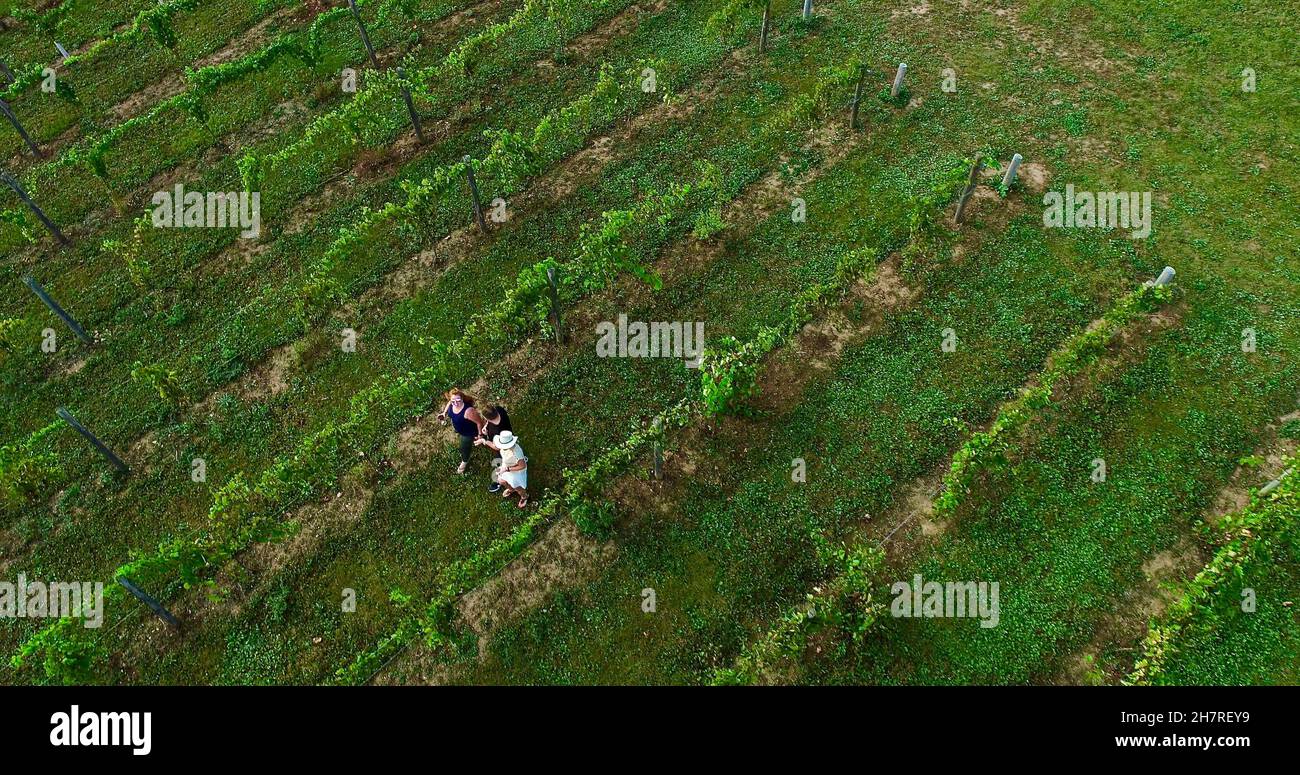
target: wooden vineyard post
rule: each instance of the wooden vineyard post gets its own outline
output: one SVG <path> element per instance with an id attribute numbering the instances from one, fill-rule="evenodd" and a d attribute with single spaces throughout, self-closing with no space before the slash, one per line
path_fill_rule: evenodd
<path id="1" fill-rule="evenodd" d="M 8 104 L 4 100 L 0 100 L 0 113 L 3 113 L 8 120 L 13 126 L 23 140 L 37 158 L 42 158 L 44 155 L 37 144 L 29 135 Z"/>
<path id="2" fill-rule="evenodd" d="M 155 599 L 141 590 L 125 576 L 118 576 L 117 580 L 120 585 L 151 609 L 157 616 L 169 624 L 179 629 L 180 625 L 177 619 Z"/>
<path id="3" fill-rule="evenodd" d="M 56 301 L 52 299 L 41 285 L 33 277 L 27 276 L 22 278 L 24 282 L 50 310 L 56 314 L 73 332 L 77 337 L 87 344 L 93 344 L 94 340 L 80 325 L 77 321 L 68 314 Z"/>
<path id="4" fill-rule="evenodd" d="M 397 67 L 396 72 L 401 82 L 401 87 L 405 103 L 412 122 L 417 139 L 421 144 L 425 141 L 420 120 L 415 108 L 410 90 L 406 80 L 406 73 L 403 67 Z"/>
<path id="5" fill-rule="evenodd" d="M 964 220 L 965 209 L 970 199 L 974 193 L 978 185 L 978 178 L 982 156 L 977 154 L 972 165 L 968 178 L 968 183 L 961 196 L 954 217 L 954 223 L 960 225 Z"/>
<path id="6" fill-rule="evenodd" d="M 472 203 L 475 219 L 481 231 L 486 233 L 487 227 L 483 213 L 478 186 L 474 175 L 472 159 L 468 154 L 462 158 L 466 168 L 466 173 L 472 199 Z"/>
<path id="7" fill-rule="evenodd" d="M 57 407 L 56 414 L 86 439 L 120 472 L 125 473 L 128 469 L 127 465 L 105 444 L 101 440 L 85 427 L 64 407 Z"/>
<path id="8" fill-rule="evenodd" d="M 767 0 L 762 20 L 762 24 L 760 32 L 759 49 L 759 53 L 765 53 L 767 46 L 770 28 L 771 6 L 771 0 Z"/>
<path id="9" fill-rule="evenodd" d="M 858 64 L 858 78 L 852 103 L 850 122 L 850 130 L 855 130 L 857 127 L 859 112 L 861 102 L 867 73 L 867 68 L 865 64 Z"/>
<path id="10" fill-rule="evenodd" d="M 1011 160 L 1001 183 L 1001 188 L 1008 193 L 1015 180 L 1018 169 L 1022 161 L 1022 157 L 1019 153 L 1015 153 Z"/>
<path id="11" fill-rule="evenodd" d="M 10 187 L 37 216 L 46 227 L 58 240 L 63 245 L 69 245 L 69 241 L 61 231 L 31 199 L 16 178 L 5 172 L 0 172 L 0 181 Z"/>
<path id="12" fill-rule="evenodd" d="M 0 59 L 0 74 L 4 79 L 6 84 L 10 84 L 15 83 L 16 79 L 13 73 L 4 61 Z"/>
<path id="13" fill-rule="evenodd" d="M 558 292 L 558 280 L 556 267 L 548 266 L 546 272 L 549 294 L 551 305 L 551 313 L 554 321 L 555 335 L 557 343 L 563 343 L 564 338 L 559 299 Z"/>
<path id="14" fill-rule="evenodd" d="M 361 39 L 367 51 L 372 67 L 379 70 L 379 65 L 377 59 L 376 54 L 368 35 L 366 28 L 357 8 L 355 0 L 348 0 L 348 5 L 357 24 Z"/>

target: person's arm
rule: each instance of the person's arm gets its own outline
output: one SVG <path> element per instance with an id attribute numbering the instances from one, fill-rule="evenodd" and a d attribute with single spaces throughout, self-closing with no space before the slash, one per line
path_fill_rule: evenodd
<path id="1" fill-rule="evenodd" d="M 443 409 L 436 416 L 440 421 L 444 421 L 446 419 L 451 403 L 449 399 L 445 404 Z"/>
<path id="2" fill-rule="evenodd" d="M 471 406 L 466 410 L 465 415 L 466 418 L 475 423 L 478 430 L 478 434 L 481 435 L 487 424 L 486 420 L 478 412 L 475 408 Z"/>
<path id="3" fill-rule="evenodd" d="M 475 443 L 483 445 L 488 447 L 495 451 L 500 451 L 500 447 L 493 442 L 487 439 L 479 438 L 481 439 L 476 439 Z"/>

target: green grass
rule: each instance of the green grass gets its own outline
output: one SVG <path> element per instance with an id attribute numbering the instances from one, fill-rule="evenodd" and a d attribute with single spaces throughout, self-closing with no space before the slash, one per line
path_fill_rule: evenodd
<path id="1" fill-rule="evenodd" d="M 1300 629 L 1295 608 L 1300 599 L 1300 546 L 1295 525 L 1289 533 L 1271 556 L 1251 565 L 1243 578 L 1223 589 L 1213 616 L 1199 628 L 1183 635 L 1178 650 L 1166 665 L 1164 680 L 1181 685 L 1250 684 L 1295 685 L 1300 679 Z M 1244 592 L 1247 588 L 1253 592 L 1255 608 L 1251 613 L 1243 610 Z"/>
<path id="2" fill-rule="evenodd" d="M 896 534 L 874 588 L 880 601 L 899 578 L 999 582 L 1000 625 L 984 630 L 971 620 L 881 618 L 859 643 L 822 628 L 771 676 L 786 683 L 1038 683 L 1062 680 L 1086 653 L 1103 679 L 1127 673 L 1151 585 L 1143 568 L 1186 547 L 1240 459 L 1257 452 L 1262 428 L 1296 407 L 1300 268 L 1290 243 L 1297 217 L 1295 75 L 1284 9 L 1256 0 L 1209 9 L 1185 0 L 1137 10 L 1116 1 L 1028 0 L 1001 17 L 976 9 L 898 14 L 871 0 L 836 0 L 809 29 L 795 18 L 796 2 L 779 3 L 772 51 L 731 71 L 691 114 L 641 129 L 592 180 L 546 209 L 518 215 L 392 304 L 344 307 L 307 334 L 290 313 L 294 290 L 360 209 L 405 199 L 400 185 L 486 147 L 483 129 L 529 130 L 549 111 L 591 88 L 602 62 L 622 71 L 649 57 L 681 61 L 685 87 L 726 61 L 727 47 L 699 36 L 712 4 L 677 2 L 593 50 L 533 69 L 553 43 L 528 36 L 520 62 L 491 63 L 456 99 L 466 111 L 452 132 L 393 169 L 372 173 L 351 168 L 384 156 L 309 144 L 273 181 L 268 248 L 241 261 L 214 261 L 231 236 L 187 231 L 149 236 L 160 287 L 137 300 L 122 267 L 85 244 L 49 260 L 53 289 L 108 338 L 94 353 L 69 345 L 59 365 L 90 355 L 78 374 L 59 377 L 21 352 L 7 357 L 0 414 L 16 439 L 48 423 L 53 404 L 67 404 L 116 445 L 152 429 L 157 447 L 131 479 L 112 478 L 70 432 L 54 442 L 70 470 L 59 486 L 0 523 L 4 547 L 29 576 L 103 573 L 175 532 L 202 529 L 212 493 L 188 480 L 188 459 L 204 455 L 213 484 L 258 472 L 352 410 L 348 399 L 389 376 L 416 372 L 432 362 L 427 342 L 458 339 L 468 318 L 501 302 L 519 272 L 546 257 L 569 258 L 583 224 L 696 175 L 696 160 L 716 163 L 730 198 L 771 170 L 821 173 L 796 193 L 808 202 L 808 223 L 793 223 L 782 206 L 742 233 L 728 229 L 701 248 L 676 227 L 659 263 L 666 286 L 653 294 L 629 279 L 569 310 L 569 345 L 527 344 L 535 376 L 523 381 L 492 352 L 476 353 L 463 367 L 506 401 L 531 460 L 533 494 L 564 487 L 561 470 L 589 465 L 661 410 L 698 390 L 699 375 L 676 362 L 596 358 L 590 324 L 626 313 L 631 319 L 705 321 L 708 339 L 747 338 L 781 318 L 799 291 L 832 275 L 842 253 L 881 244 L 906 231 L 906 203 L 945 170 L 978 151 L 1003 161 L 1015 151 L 1047 173 L 1049 189 L 1153 191 L 1152 238 L 1042 228 L 1040 196 L 1018 184 L 1005 203 L 981 198 L 960 239 L 945 237 L 902 265 L 901 278 L 921 296 L 880 316 L 861 299 L 838 309 L 866 332 L 837 355 L 779 349 L 767 363 L 774 382 L 745 415 L 669 436 L 670 482 L 655 492 L 637 482 L 649 462 L 639 459 L 609 497 L 621 507 L 612 537 L 618 557 L 493 633 L 481 662 L 472 644 L 444 665 L 453 681 L 505 683 L 693 683 L 726 666 L 832 573 L 818 553 L 824 541 L 871 545 L 911 513 L 904 497 L 918 478 L 940 474 L 969 429 L 979 429 L 1042 368 L 1050 352 L 1167 264 L 1178 269 L 1177 298 L 1160 327 L 1137 326 L 1014 436 L 1006 464 L 981 471 L 953 514 L 935 525 L 912 521 Z M 102 682 L 318 683 L 416 614 L 449 568 L 511 534 L 519 511 L 482 491 L 483 477 L 454 478 L 455 450 L 436 447 L 426 468 L 396 474 L 378 461 L 393 452 L 391 426 L 378 427 L 339 488 L 302 494 L 313 501 L 359 485 L 371 494 L 348 519 L 308 519 L 304 534 L 263 546 L 224 568 L 212 604 L 198 591 L 166 596 L 184 611 L 203 610 L 197 627 L 153 650 L 132 644 L 151 624 L 129 607 L 112 611 L 103 642 L 121 669 L 98 668 Z M 1229 589 L 1168 662 L 1165 679 L 1177 683 L 1296 683 L 1300 541 L 1292 532 Z M 360 53 L 341 27 L 318 73 L 281 65 L 214 96 L 219 131 L 163 122 L 127 142 L 109 164 L 132 190 L 226 135 L 258 127 L 290 92 L 269 88 L 274 79 L 309 87 Z M 818 69 L 858 54 L 870 63 L 908 61 L 912 106 L 893 113 L 871 100 L 862 144 L 834 163 L 800 131 L 769 130 L 768 119 L 812 88 Z M 194 399 L 218 390 L 290 341 L 302 347 L 283 394 L 252 398 L 223 395 L 204 414 L 178 415 L 126 376 L 134 360 L 167 362 Z M 414 231 L 383 231 L 338 265 L 337 277 L 352 300 L 470 216 L 448 197 Z M 280 234 L 290 209 L 339 173 L 357 182 L 314 209 L 299 233 Z M 337 104 L 323 96 L 278 136 L 251 141 L 265 155 L 296 143 L 309 120 Z M 239 177 L 229 158 L 203 171 L 202 187 L 229 188 Z M 5 315 L 30 310 L 13 273 L 3 280 Z M 337 350 L 343 326 L 362 330 L 360 356 Z M 126 217 L 89 224 L 96 237 L 126 235 Z M 86 212 L 87 203 L 71 196 L 51 203 L 62 217 Z M 10 623 L 0 628 L 7 651 L 33 629 Z M 1247 585 L 1260 600 L 1253 615 L 1233 605 Z M 455 42 L 447 39 L 413 54 L 424 65 Z M 958 72 L 957 94 L 938 91 L 943 67 Z M 130 92 L 143 75 L 114 71 L 111 82 Z M 808 461 L 808 482 L 790 481 L 792 459 Z M 1240 90 L 1242 67 L 1257 71 L 1257 91 Z M 1107 460 L 1107 481 L 1089 480 L 1094 457 Z M 960 338 L 956 353 L 939 348 L 945 328 Z M 343 589 L 357 591 L 357 612 L 341 610 Z M 645 587 L 656 590 L 657 612 L 640 609 Z M 399 658 L 388 677 L 418 679 Z M 1245 329 L 1256 332 L 1258 351 L 1241 352 Z M 672 476 L 683 453 L 695 474 Z M 41 248 L 24 251 L 24 267 L 44 258 Z"/>
<path id="3" fill-rule="evenodd" d="M 534 261 L 539 253 L 565 254 L 565 235 L 575 232 L 578 223 L 633 198 L 633 192 L 662 187 L 694 171 L 689 167 L 667 167 L 656 162 L 666 156 L 715 160 L 728 171 L 724 187 L 735 193 L 791 142 L 787 133 L 763 135 L 756 132 L 775 106 L 788 99 L 787 90 L 801 86 L 794 71 L 777 62 L 764 68 L 764 74 L 787 81 L 785 87 L 761 90 L 759 98 L 742 90 L 726 92 L 687 128 L 674 127 L 657 137 L 640 137 L 634 157 L 607 168 L 598 187 L 583 188 L 565 201 L 564 207 L 523 223 L 492 244 L 486 254 L 454 269 L 431 290 L 402 303 L 378 327 L 383 331 L 400 330 L 410 321 L 421 321 L 433 335 L 453 336 L 464 315 L 494 300 L 500 289 L 500 278 L 512 276 L 520 261 Z M 330 548 L 310 560 L 310 575 L 298 582 L 304 589 L 329 590 L 336 579 L 367 579 L 367 616 L 342 616 L 335 607 L 304 614 L 306 630 L 335 633 L 328 644 L 314 649 L 332 655 L 329 671 L 359 651 L 406 614 L 384 601 L 391 588 L 400 588 L 420 599 L 436 570 L 503 535 L 517 518 L 512 504 L 481 492 L 482 479 L 446 481 L 455 463 L 455 451 L 449 448 L 433 458 L 430 471 L 383 489 L 357 525 L 330 542 Z M 529 489 L 536 493 L 559 484 L 559 466 L 575 467 L 597 455 L 641 423 L 648 407 L 661 407 L 683 395 L 699 377 L 674 361 L 600 360 L 586 347 L 549 367 L 529 389 L 509 403 L 515 424 L 530 429 L 525 443 L 532 460 L 554 461 L 531 472 Z M 732 125 L 746 112 L 756 131 L 744 146 L 709 147 L 709 122 Z M 294 672 L 282 675 L 283 680 L 320 680 L 328 674 L 317 659 L 301 665 L 293 658 Z M 419 563 L 393 562 L 390 557 L 412 543 L 426 560 Z M 410 509 L 416 496 L 434 499 L 428 511 L 422 502 L 414 521 Z M 243 621 L 261 620 L 268 612 L 250 608 Z M 606 397 L 599 405 L 586 402 L 583 397 L 600 393 Z M 220 635 L 204 632 L 203 642 L 219 642 Z M 412 538 L 409 533 L 431 529 L 441 532 Z M 483 266 L 500 267 L 500 274 L 475 271 Z M 577 413 L 588 416 L 581 424 L 566 420 Z M 509 382 L 500 382 L 493 390 L 508 391 Z M 217 633 L 239 621 L 215 627 Z"/>
<path id="4" fill-rule="evenodd" d="M 1082 254 L 1084 273 L 1100 275 L 1094 256 L 1124 253 L 1142 276 L 1164 261 L 1179 265 L 1193 308 L 1181 329 L 1160 339 L 1141 363 L 1107 382 L 1096 399 L 1053 420 L 1053 433 L 1029 449 L 1014 469 L 979 488 L 980 506 L 954 523 L 935 547 L 893 571 L 899 579 L 919 570 L 929 578 L 1002 580 L 1003 625 L 982 631 L 972 622 L 884 620 L 866 645 L 847 655 L 836 648 L 806 655 L 803 680 L 831 682 L 970 682 L 1051 680 L 1125 592 L 1141 582 L 1141 563 L 1183 536 L 1243 452 L 1251 449 L 1251 432 L 1293 402 L 1295 375 L 1284 354 L 1295 351 L 1280 322 L 1295 312 L 1284 291 L 1295 288 L 1293 266 L 1260 278 L 1249 294 L 1234 291 L 1218 272 L 1237 281 L 1248 266 L 1228 254 L 1228 239 L 1247 237 L 1269 246 L 1269 220 L 1280 214 L 1275 207 L 1248 219 L 1231 215 L 1259 198 L 1252 175 L 1235 191 L 1196 191 L 1206 205 L 1157 214 L 1157 239 L 1136 247 L 1080 237 L 1067 247 Z M 772 433 L 773 446 L 788 438 L 823 440 L 826 449 L 867 446 L 864 471 L 834 466 L 834 490 L 818 497 L 817 475 L 810 476 L 809 494 L 790 494 L 789 460 L 799 449 L 788 442 L 754 478 L 721 484 L 739 504 L 728 508 L 707 492 L 675 522 L 636 525 L 620 540 L 621 560 L 597 582 L 567 594 L 497 636 L 488 666 L 469 670 L 469 680 L 519 682 L 681 682 L 697 680 L 702 669 L 727 662 L 754 631 L 751 622 L 772 620 L 818 578 L 810 546 L 779 547 L 778 540 L 836 527 L 884 509 L 899 483 L 941 460 L 945 443 L 934 406 L 928 424 L 908 426 L 903 419 L 927 404 L 954 409 L 952 390 L 999 371 L 965 364 L 938 380 L 944 369 L 898 347 L 871 342 L 871 351 L 901 353 L 899 358 L 806 391 L 836 418 L 828 427 L 799 411 Z M 1072 95 L 1046 112 L 1015 116 L 1053 150 L 1057 180 L 1073 180 L 1081 188 L 1141 187 L 1141 166 L 1116 182 L 1111 167 L 1074 159 L 1066 138 L 1124 121 L 1133 106 L 1099 95 Z M 1277 615 L 1277 591 L 1270 618 L 1253 619 L 1256 657 L 1238 660 L 1252 669 L 1222 670 L 1213 682 L 1287 681 L 1295 622 Z M 1028 321 L 1071 302 L 1046 295 L 1004 333 L 1009 345 L 1044 336 Z M 1089 462 L 1098 447 L 1124 463 L 1103 492 L 1089 489 Z M 863 386 L 918 367 L 935 382 L 929 390 L 912 384 L 875 396 Z M 1268 331 L 1270 357 L 1249 359 L 1232 352 L 1243 326 Z M 1045 238 L 1032 224 L 1013 225 L 1000 252 L 1014 257 Z M 643 615 L 635 592 L 645 585 L 659 589 L 660 614 Z M 852 418 L 874 400 L 892 413 L 857 426 Z M 855 408 L 844 414 L 824 405 L 841 393 Z M 1138 160 L 1160 159 L 1158 144 L 1145 142 Z M 1039 250 L 1029 276 L 1053 267 Z M 993 310 L 981 310 L 979 329 L 998 325 Z M 1030 302 L 1031 287 L 1015 283 L 1017 302 Z M 1271 128 L 1262 126 L 1256 147 L 1267 147 Z M 1202 227 L 1207 218 L 1229 227 L 1214 233 Z M 1178 203 L 1193 201 L 1194 192 L 1174 190 Z M 847 354 L 841 372 L 854 368 L 855 354 Z M 704 459 L 735 454 L 728 446 Z M 947 305 L 941 318 L 962 319 Z M 976 296 L 1001 299 L 982 286 Z M 861 429 L 856 436 L 839 431 L 845 425 Z M 750 437 L 751 453 L 766 437 Z M 1016 71 L 1016 82 L 1037 75 Z M 1097 100 L 1089 109 L 1073 101 Z M 1181 239 L 1189 231 L 1210 236 Z M 996 122 L 987 112 L 974 120 Z M 980 280 L 995 271 L 985 264 Z"/>
<path id="5" fill-rule="evenodd" d="M 290 415 L 295 415 L 314 425 L 325 421 L 331 412 L 344 411 L 349 384 L 359 387 L 378 374 L 412 367 L 412 352 L 384 349 L 379 359 L 360 370 L 346 358 L 327 358 L 302 389 L 276 400 L 276 415 L 282 426 L 297 432 L 297 424 Z M 655 154 L 664 148 L 648 142 L 634 163 L 617 173 L 609 187 L 585 190 L 583 198 L 572 200 L 574 223 L 598 215 L 602 208 L 630 199 L 633 180 L 643 189 L 650 184 L 665 184 L 692 169 L 654 168 Z M 478 278 L 468 270 L 455 277 L 444 278 L 436 287 L 460 299 L 476 302 L 470 308 L 460 309 L 461 314 L 480 307 L 502 289 L 490 287 L 491 274 Z M 514 273 L 508 257 L 514 252 L 516 262 L 529 257 L 524 246 L 537 250 L 536 231 L 508 232 L 503 241 L 491 244 L 493 254 L 474 260 L 492 266 L 501 265 L 507 276 Z M 637 45 L 663 53 L 666 46 L 692 19 L 673 15 L 661 24 L 646 24 L 645 41 L 629 47 L 625 55 L 633 62 L 639 55 Z M 390 326 L 400 330 L 409 314 L 421 319 L 440 316 L 454 326 L 456 310 L 437 312 L 440 296 L 409 302 L 410 313 L 400 307 L 388 321 L 380 321 L 381 330 Z M 678 131 L 670 139 L 684 155 L 697 156 L 709 153 L 700 135 Z M 782 147 L 784 135 L 762 138 L 763 146 L 750 145 L 745 156 L 764 154 L 769 158 Z M 760 169 L 750 164 L 737 167 L 728 186 L 734 191 Z M 489 282 L 482 295 L 471 294 L 460 277 Z M 252 419 L 269 415 L 264 411 L 233 406 L 229 407 Z M 554 234 L 546 239 L 554 244 L 556 254 L 563 254 L 568 248 L 565 240 Z M 233 449 L 245 453 L 257 447 L 246 443 L 252 439 L 240 436 L 241 444 Z M 681 42 L 689 56 L 697 54 L 688 37 Z M 476 540 L 492 537 L 468 530 L 462 534 Z M 257 436 L 261 430 L 255 425 L 249 429 L 249 437 Z M 629 373 L 629 385 L 637 382 Z M 750 99 L 742 93 L 736 99 Z M 676 390 L 682 389 L 679 377 Z"/>

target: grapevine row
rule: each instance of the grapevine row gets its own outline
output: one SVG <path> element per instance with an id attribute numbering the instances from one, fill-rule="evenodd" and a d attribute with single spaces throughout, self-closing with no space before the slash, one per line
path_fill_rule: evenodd
<path id="1" fill-rule="evenodd" d="M 1300 478 L 1293 473 L 1300 460 L 1300 455 L 1293 455 L 1283 464 L 1289 475 L 1284 475 L 1275 489 L 1265 495 L 1255 492 L 1249 505 L 1240 511 L 1226 516 L 1212 529 L 1219 547 L 1207 565 L 1192 579 L 1184 584 L 1177 599 L 1157 621 L 1152 621 L 1140 647 L 1141 651 L 1124 685 L 1151 685 L 1161 683 L 1169 660 L 1179 649 L 1179 638 L 1198 626 L 1198 622 L 1211 612 L 1231 581 L 1243 578 L 1251 564 L 1267 554 L 1300 519 Z"/>
<path id="2" fill-rule="evenodd" d="M 839 627 L 859 640 L 876 620 L 881 605 L 871 601 L 868 573 L 878 568 L 884 557 L 878 550 L 869 548 L 855 551 L 838 548 L 833 558 L 846 569 L 807 596 L 806 604 L 789 610 L 770 631 L 749 645 L 730 668 L 716 669 L 709 678 L 714 685 L 754 683 L 762 678 L 766 669 L 778 658 L 799 653 L 812 626 L 823 622 Z M 945 480 L 947 495 L 961 482 L 963 489 L 974 475 L 970 466 L 985 463 L 994 448 L 1002 455 L 1008 445 L 1003 435 L 1024 425 L 1036 409 L 1050 402 L 1051 386 L 1095 361 L 1118 331 L 1157 302 L 1169 299 L 1168 288 L 1145 285 L 1122 299 L 1093 327 L 1069 340 L 1052 355 L 1039 387 L 1024 390 L 1019 398 L 1004 406 L 992 427 L 974 445 L 969 441 L 953 457 L 957 477 Z M 932 222 L 933 217 L 920 215 L 935 204 L 934 197 L 921 208 L 914 206 L 911 231 L 914 238 L 926 229 L 917 227 L 917 221 Z M 955 498 L 945 509 L 956 506 Z"/>
<path id="3" fill-rule="evenodd" d="M 1003 458 L 1010 448 L 1009 437 L 1024 426 L 1040 411 L 1051 404 L 1054 386 L 1060 381 L 1080 372 L 1101 357 L 1109 344 L 1128 324 L 1172 298 L 1169 287 L 1147 284 L 1125 295 L 1094 325 L 1074 335 L 1049 356 L 1048 365 L 1038 379 L 1036 385 L 1023 387 L 1016 398 L 1002 405 L 990 428 L 972 434 L 953 456 L 950 466 L 943 479 L 943 489 L 934 504 L 936 514 L 950 514 L 960 503 L 978 472 L 983 468 Z"/>
<path id="4" fill-rule="evenodd" d="M 830 555 L 826 562 L 834 574 L 830 581 L 808 593 L 803 604 L 791 608 L 762 636 L 745 647 L 731 667 L 715 669 L 708 680 L 711 685 L 751 685 L 760 682 L 777 661 L 783 658 L 797 658 L 802 652 L 812 631 L 818 627 L 833 627 L 849 633 L 856 639 L 860 639 L 869 631 L 884 608 L 883 604 L 872 600 L 871 594 L 874 576 L 884 561 L 884 551 L 869 546 L 852 549 L 841 545 L 834 547 L 823 547 L 822 552 Z"/>
<path id="5" fill-rule="evenodd" d="M 334 274 L 344 261 L 350 273 L 363 274 L 366 255 L 389 261 L 407 254 L 411 247 L 408 234 L 421 222 L 431 221 L 431 209 L 462 217 L 469 212 L 470 203 L 464 181 L 470 164 L 483 191 L 506 198 L 522 190 L 528 182 L 552 165 L 580 148 L 593 133 L 608 127 L 646 100 L 639 87 L 642 68 L 652 66 L 666 71 L 666 62 L 641 62 L 619 78 L 607 64 L 602 68 L 594 88 L 562 108 L 552 110 L 538 123 L 531 135 L 505 130 L 487 133 L 492 145 L 482 159 L 472 162 L 464 160 L 441 166 L 419 182 L 404 186 L 405 202 L 392 202 L 378 209 L 364 212 L 355 223 L 342 227 L 334 240 L 310 268 L 295 293 L 298 315 L 306 323 L 320 318 L 328 305 L 341 303 L 346 291 Z M 270 310 L 282 303 L 282 289 L 262 302 Z"/>
<path id="6" fill-rule="evenodd" d="M 208 102 L 219 90 L 255 75 L 269 74 L 272 67 L 288 57 L 296 60 L 311 71 L 322 61 L 322 43 L 328 31 L 346 35 L 351 21 L 346 7 L 329 9 L 316 17 L 307 29 L 285 32 L 258 51 L 226 63 L 211 65 L 185 72 L 186 89 L 152 106 L 148 111 L 121 122 L 97 136 L 87 138 L 48 163 L 35 168 L 26 175 L 26 187 L 42 199 L 47 210 L 53 210 L 65 218 L 83 215 L 95 202 L 86 197 L 73 194 L 96 179 L 111 191 L 129 191 L 149 180 L 167 161 L 166 157 L 153 158 L 127 146 L 131 140 L 165 137 L 179 138 L 185 145 L 171 148 L 172 154 L 202 150 L 216 140 L 216 133 L 210 131 L 194 135 L 183 130 L 188 122 L 212 129 L 212 117 Z M 393 18 L 391 11 L 405 7 L 405 0 L 369 0 L 379 6 L 376 22 L 369 28 L 374 39 L 398 38 L 405 26 Z M 128 179 L 125 172 L 114 173 L 108 166 L 108 155 L 115 149 L 131 159 L 152 158 L 149 165 L 133 171 L 135 175 Z M 5 218 L 25 225 L 29 219 L 25 209 L 8 210 Z M 93 177 L 81 183 L 73 177 L 83 169 Z M 245 83 L 241 92 L 255 89 L 256 83 Z M 357 5 L 364 9 L 367 0 L 361 0 Z M 34 231 L 26 240 L 36 240 Z"/>

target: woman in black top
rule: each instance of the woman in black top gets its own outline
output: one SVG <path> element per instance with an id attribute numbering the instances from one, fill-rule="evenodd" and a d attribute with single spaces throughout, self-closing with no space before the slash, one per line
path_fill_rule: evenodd
<path id="1" fill-rule="evenodd" d="M 493 405 L 486 408 L 481 412 L 481 416 L 486 422 L 480 433 L 480 439 L 491 441 L 499 434 L 504 431 L 513 431 L 507 411 L 502 407 Z M 501 485 L 494 475 L 493 479 L 487 491 L 495 493 L 501 489 Z"/>

